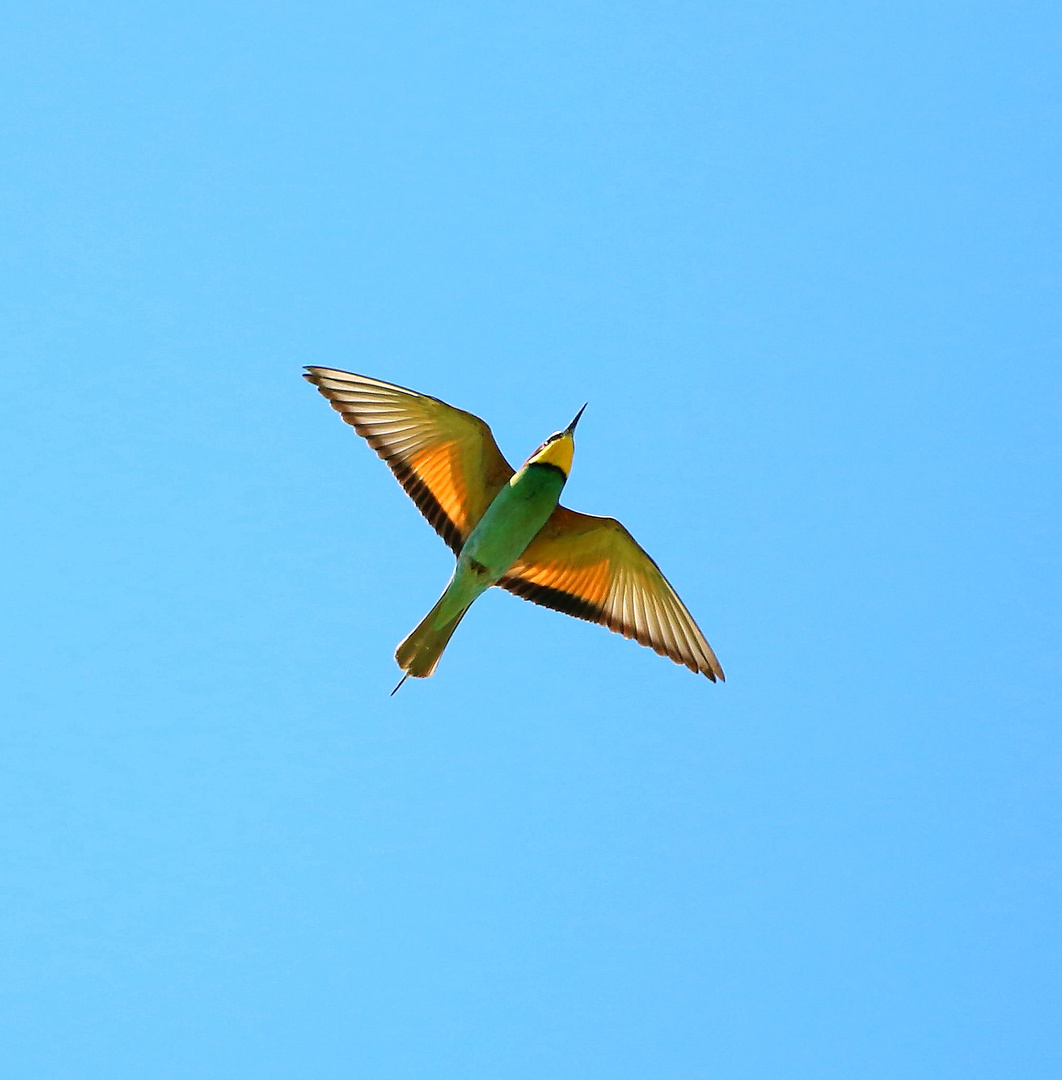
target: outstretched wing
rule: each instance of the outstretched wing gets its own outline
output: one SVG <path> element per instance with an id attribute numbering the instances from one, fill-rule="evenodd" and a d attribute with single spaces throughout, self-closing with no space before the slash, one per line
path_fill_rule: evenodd
<path id="1" fill-rule="evenodd" d="M 713 680 L 726 678 L 714 653 L 692 617 L 655 563 L 616 519 L 584 515 L 559 506 L 499 585 L 523 598 L 608 627 Z"/>
<path id="2" fill-rule="evenodd" d="M 318 388 L 344 420 L 356 430 L 389 466 L 410 497 L 444 540 L 457 553 L 502 486 L 512 477 L 513 471 L 501 453 L 487 424 L 477 417 L 429 396 L 356 374 L 320 367 L 308 367 L 305 377 Z"/>

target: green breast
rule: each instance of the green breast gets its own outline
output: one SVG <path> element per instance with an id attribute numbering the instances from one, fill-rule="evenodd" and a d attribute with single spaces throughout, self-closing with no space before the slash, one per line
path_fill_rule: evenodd
<path id="1" fill-rule="evenodd" d="M 549 464 L 533 463 L 522 469 L 503 487 L 469 537 L 462 550 L 459 561 L 472 560 L 485 566 L 495 580 L 503 575 L 513 564 L 545 523 L 556 506 L 567 477 L 560 468 Z"/>

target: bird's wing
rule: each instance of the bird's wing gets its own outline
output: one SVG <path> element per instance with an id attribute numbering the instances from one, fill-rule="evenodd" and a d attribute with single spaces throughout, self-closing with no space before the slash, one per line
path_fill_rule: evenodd
<path id="1" fill-rule="evenodd" d="M 558 506 L 546 524 L 498 585 L 524 598 L 610 628 L 713 680 L 726 678 L 714 653 L 692 617 L 657 566 L 621 524 L 613 518 L 589 516 Z"/>
<path id="2" fill-rule="evenodd" d="M 308 367 L 305 377 L 329 400 L 332 406 L 383 459 L 426 518 L 457 554 L 501 487 L 512 477 L 513 471 L 501 453 L 487 424 L 477 417 L 427 395 L 356 374 L 320 367 Z"/>

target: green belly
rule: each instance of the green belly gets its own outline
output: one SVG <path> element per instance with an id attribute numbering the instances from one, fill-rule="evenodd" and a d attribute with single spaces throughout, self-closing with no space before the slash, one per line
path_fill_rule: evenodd
<path id="1" fill-rule="evenodd" d="M 566 479 L 560 469 L 549 465 L 531 464 L 520 471 L 503 487 L 469 537 L 458 560 L 485 567 L 491 585 L 512 566 L 551 515 L 557 504 Z"/>
<path id="2" fill-rule="evenodd" d="M 434 629 L 442 628 L 461 615 L 478 596 L 497 582 L 516 561 L 549 518 L 557 504 L 566 479 L 565 474 L 556 466 L 532 463 L 519 471 L 500 491 L 463 546 L 452 578 L 439 603 L 428 617 Z"/>

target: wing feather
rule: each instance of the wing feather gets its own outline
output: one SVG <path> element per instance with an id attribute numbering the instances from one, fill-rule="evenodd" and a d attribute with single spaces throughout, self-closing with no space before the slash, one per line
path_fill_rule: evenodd
<path id="1" fill-rule="evenodd" d="M 716 656 L 686 608 L 656 564 L 616 519 L 580 514 L 560 506 L 499 585 L 526 599 L 605 626 L 713 680 L 725 678 Z"/>
<path id="2" fill-rule="evenodd" d="M 481 419 L 432 397 L 402 387 L 336 369 L 308 367 L 305 377 L 318 388 L 338 413 L 359 433 L 388 465 L 420 510 L 456 554 L 503 485 L 512 477 L 513 471 L 502 455 L 488 426 Z"/>

